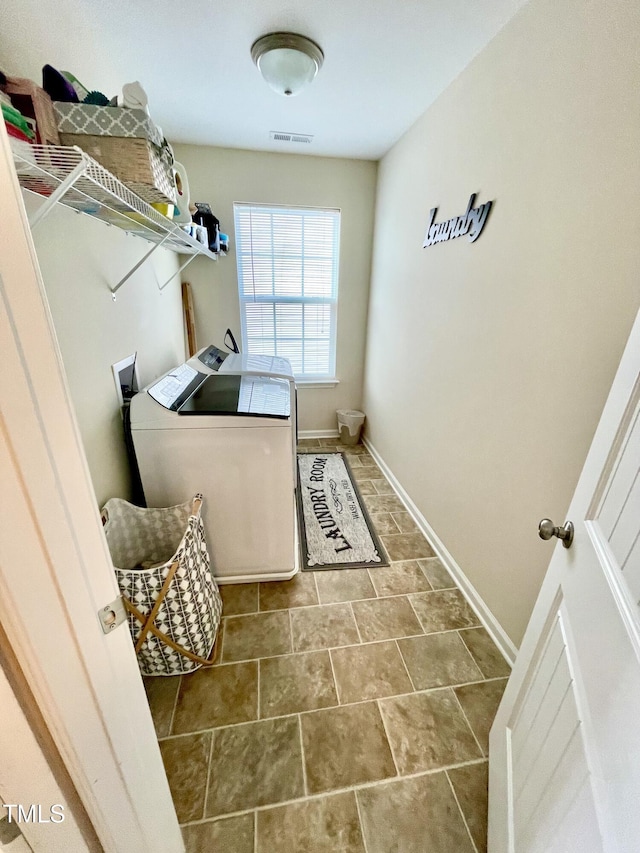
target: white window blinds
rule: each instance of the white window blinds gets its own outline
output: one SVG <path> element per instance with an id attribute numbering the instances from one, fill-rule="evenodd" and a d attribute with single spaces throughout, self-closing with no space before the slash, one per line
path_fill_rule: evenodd
<path id="1" fill-rule="evenodd" d="M 284 356 L 290 360 L 295 375 L 303 379 L 326 379 L 335 377 L 336 324 L 338 276 L 340 214 L 338 210 L 275 207 L 245 204 L 234 204 L 236 253 L 242 329 L 243 348 L 246 353 Z"/>

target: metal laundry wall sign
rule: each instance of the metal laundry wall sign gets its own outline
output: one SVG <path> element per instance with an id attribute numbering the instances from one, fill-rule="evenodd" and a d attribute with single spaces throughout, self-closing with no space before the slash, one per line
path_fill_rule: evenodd
<path id="1" fill-rule="evenodd" d="M 454 217 L 441 223 L 434 223 L 438 208 L 430 209 L 430 217 L 423 244 L 423 248 L 431 246 L 438 242 L 442 242 L 462 236 L 467 235 L 470 242 L 477 240 L 484 227 L 493 203 L 489 201 L 475 208 L 473 206 L 477 194 L 471 194 L 466 211 L 462 216 Z"/>

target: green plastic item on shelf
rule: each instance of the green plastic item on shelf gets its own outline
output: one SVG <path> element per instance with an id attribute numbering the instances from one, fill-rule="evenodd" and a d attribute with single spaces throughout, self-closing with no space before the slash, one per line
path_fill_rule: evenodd
<path id="1" fill-rule="evenodd" d="M 103 106 L 104 107 L 109 105 L 109 99 L 102 93 L 98 91 L 89 92 L 82 102 L 83 104 L 99 106 Z"/>
<path id="2" fill-rule="evenodd" d="M 79 101 L 83 101 L 90 92 L 71 72 L 65 71 L 59 72 L 64 76 L 73 87 L 76 91 Z"/>
<path id="3" fill-rule="evenodd" d="M 2 113 L 4 120 L 23 132 L 24 134 L 30 138 L 34 138 L 35 136 L 30 125 L 29 124 L 18 110 L 12 106 L 2 103 L 1 105 Z"/>

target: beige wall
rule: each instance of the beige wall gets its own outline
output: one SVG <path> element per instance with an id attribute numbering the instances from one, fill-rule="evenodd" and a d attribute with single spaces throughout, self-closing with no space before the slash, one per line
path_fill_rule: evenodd
<path id="1" fill-rule="evenodd" d="M 147 242 L 59 206 L 33 231 L 36 249 L 94 486 L 97 501 L 101 506 L 110 496 L 130 497 L 130 482 L 122 431 L 122 422 L 111 368 L 112 364 L 137 351 L 140 383 L 146 384 L 184 359 L 185 351 L 179 278 L 175 278 L 161 293 L 158 289 L 177 268 L 177 255 L 160 248 L 124 285 L 113 302 L 110 290 L 151 247 Z M 28 198 L 28 210 L 34 210 L 38 203 Z"/>
<path id="2" fill-rule="evenodd" d="M 379 171 L 364 400 L 369 437 L 511 638 L 519 643 L 551 553 L 551 545 L 537 539 L 537 522 L 545 515 L 562 522 L 639 302 L 640 246 L 636 211 L 640 189 L 640 117 L 638 106 L 640 8 L 635 0 L 602 2 L 531 0 L 383 159 Z M 470 193 L 479 192 L 478 202 L 496 199 L 483 235 L 473 245 L 463 238 L 421 249 L 429 208 L 439 206 L 438 222 L 464 212 Z"/>
<path id="3" fill-rule="evenodd" d="M 343 407 L 358 408 L 361 404 L 362 384 L 376 176 L 376 164 L 372 162 L 192 146 L 176 145 L 176 157 L 187 168 L 192 200 L 209 202 L 221 225 L 221 230 L 231 236 L 230 254 L 213 267 L 204 259 L 195 260 L 183 276 L 193 284 L 198 340 L 200 347 L 210 343 L 221 345 L 227 326 L 231 328 L 241 344 L 233 217 L 233 202 L 249 202 L 336 208 L 341 208 L 341 233 L 336 373 L 340 383 L 333 388 L 301 388 L 298 397 L 299 426 L 301 430 L 321 430 L 336 429 L 335 409 Z"/>

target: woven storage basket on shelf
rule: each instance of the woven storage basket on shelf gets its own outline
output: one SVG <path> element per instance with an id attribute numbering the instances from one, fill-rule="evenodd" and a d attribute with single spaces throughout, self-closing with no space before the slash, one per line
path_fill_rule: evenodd
<path id="1" fill-rule="evenodd" d="M 211 657 L 221 617 L 222 603 L 216 582 L 211 572 L 201 516 L 202 495 L 196 495 L 192 502 L 168 508 L 140 508 L 120 499 L 109 499 L 102 510 L 103 525 L 118 582 L 129 616 L 129 624 L 142 673 L 150 676 L 183 674 L 214 663 Z"/>
<path id="2" fill-rule="evenodd" d="M 171 157 L 167 149 L 160 149 L 144 138 L 117 137 L 70 133 L 60 133 L 60 139 L 63 145 L 78 146 L 97 161 L 144 200 L 150 203 L 177 203 L 177 194 L 172 169 Z"/>

